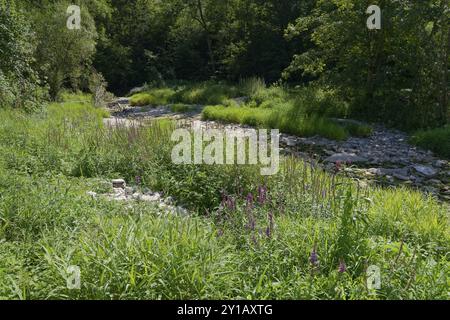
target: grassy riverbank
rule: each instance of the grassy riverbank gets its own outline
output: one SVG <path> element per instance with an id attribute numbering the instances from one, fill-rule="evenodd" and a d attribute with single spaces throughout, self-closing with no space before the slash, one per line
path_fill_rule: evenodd
<path id="1" fill-rule="evenodd" d="M 403 189 L 382 189 L 359 187 L 340 173 L 331 175 L 294 159 L 284 159 L 279 175 L 262 180 L 258 168 L 249 166 L 175 166 L 170 160 L 172 125 L 168 122 L 156 122 L 144 128 L 104 128 L 102 118 L 108 114 L 85 103 L 52 104 L 37 114 L 27 115 L 7 110 L 0 110 L 0 188 L 0 297 L 6 299 L 72 299 L 76 298 L 119 299 L 211 299 L 231 298 L 270 299 L 448 299 L 449 207 L 419 193 Z M 105 199 L 92 199 L 86 191 L 105 193 L 110 189 L 109 179 L 120 177 L 135 185 L 137 176 L 141 187 L 163 192 L 191 211 L 189 217 L 166 214 L 150 204 L 109 202 Z M 381 289 L 371 292 L 367 290 L 366 267 L 377 265 L 381 271 Z M 75 264 L 81 268 L 81 290 L 70 290 L 66 288 L 67 267 Z"/>

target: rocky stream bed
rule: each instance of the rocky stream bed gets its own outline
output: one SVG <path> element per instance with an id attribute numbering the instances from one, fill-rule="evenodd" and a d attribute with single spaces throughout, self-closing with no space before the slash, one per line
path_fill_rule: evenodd
<path id="1" fill-rule="evenodd" d="M 316 161 L 324 168 L 329 171 L 335 170 L 336 164 L 340 165 L 348 176 L 372 183 L 385 186 L 399 186 L 404 185 L 433 195 L 445 202 L 450 202 L 450 162 L 436 156 L 430 151 L 424 150 L 410 144 L 408 135 L 402 132 L 386 128 L 380 125 L 375 125 L 372 134 L 366 138 L 353 137 L 341 142 L 331 140 L 316 136 L 304 138 L 284 134 L 280 135 L 280 145 L 282 154 L 295 156 L 308 161 Z M 149 107 L 130 107 L 128 98 L 121 98 L 109 105 L 113 117 L 105 120 L 105 124 L 111 126 L 121 125 L 130 126 L 137 125 L 146 120 L 161 118 L 169 118 L 178 120 L 184 125 L 188 125 L 195 121 L 200 121 L 203 126 L 210 128 L 236 129 L 249 127 L 232 124 L 224 124 L 214 121 L 201 121 L 202 106 L 192 106 L 191 111 L 186 113 L 173 113 L 169 106 Z"/>

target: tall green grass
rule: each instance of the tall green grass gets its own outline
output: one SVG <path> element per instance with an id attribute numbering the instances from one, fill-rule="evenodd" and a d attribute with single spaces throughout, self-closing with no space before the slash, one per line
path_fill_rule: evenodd
<path id="1" fill-rule="evenodd" d="M 133 106 L 137 106 L 156 105 L 154 106 L 163 105 L 167 105 L 171 100 L 176 91 L 168 88 L 162 89 L 154 89 L 148 92 L 138 93 L 132 96 L 129 103 Z"/>
<path id="2" fill-rule="evenodd" d="M 434 151 L 437 154 L 450 159 L 450 125 L 445 126 L 445 127 L 428 130 L 424 130 L 416 132 L 413 136 L 411 140 L 413 143 L 426 149 Z"/>
<path id="3" fill-rule="evenodd" d="M 230 123 L 236 123 L 253 126 L 278 129 L 285 133 L 306 137 L 318 135 L 335 140 L 346 140 L 350 135 L 359 136 L 369 136 L 372 132 L 372 128 L 367 125 L 354 124 L 341 126 L 328 118 L 333 116 L 346 117 L 346 105 L 336 97 L 335 93 L 314 87 L 293 89 L 281 86 L 273 86 L 267 87 L 264 82 L 256 77 L 240 81 L 240 91 L 248 98 L 244 106 L 239 106 L 231 101 L 224 101 L 219 105 L 206 107 L 203 112 L 203 119 L 208 120 L 218 120 Z"/>
<path id="4" fill-rule="evenodd" d="M 176 103 L 197 105 L 214 104 L 219 104 L 230 98 L 238 97 L 239 93 L 238 88 L 230 85 L 206 82 L 204 83 L 191 84 L 169 88 L 161 88 L 149 89 L 144 92 L 138 93 L 131 96 L 131 105 L 137 106 L 152 105 L 164 105 Z"/>
<path id="5" fill-rule="evenodd" d="M 346 129 L 327 119 L 314 116 L 309 117 L 302 115 L 294 115 L 288 110 L 276 110 L 268 108 L 235 107 L 213 106 L 208 106 L 203 111 L 202 115 L 204 120 L 218 120 L 230 123 L 235 123 L 252 126 L 279 129 L 281 132 L 305 137 L 319 135 L 328 138 L 338 140 L 345 140 L 349 135 Z"/>
<path id="6" fill-rule="evenodd" d="M 178 86 L 171 88 L 162 88 L 148 89 L 144 92 L 135 94 L 131 98 L 131 104 L 136 106 L 151 105 L 161 105 L 176 104 L 171 108 L 177 112 L 189 112 L 187 105 L 215 105 L 207 107 L 203 113 L 204 119 L 209 120 L 219 120 L 231 123 L 238 123 L 253 126 L 262 126 L 279 129 L 283 132 L 303 136 L 312 136 L 317 135 L 336 140 L 345 140 L 349 135 L 362 136 L 369 136 L 373 130 L 368 126 L 362 125 L 351 125 L 343 127 L 329 120 L 328 117 L 335 116 L 345 117 L 347 112 L 346 104 L 339 100 L 334 92 L 314 87 L 295 89 L 291 89 L 281 86 L 271 86 L 267 87 L 264 81 L 258 78 L 242 79 L 237 86 L 208 82 Z M 239 103 L 234 99 L 238 97 L 245 98 Z"/>
<path id="7" fill-rule="evenodd" d="M 383 189 L 360 186 L 340 173 L 331 176 L 317 167 L 292 158 L 283 159 L 280 172 L 276 176 L 261 178 L 257 166 L 179 166 L 172 164 L 170 135 L 175 126 L 169 121 L 149 123 L 145 126 L 107 128 L 102 123 L 103 112 L 88 105 L 51 105 L 44 113 L 25 115 L 8 110 L 0 111 L 0 181 L 0 297 L 4 299 L 356 299 L 448 299 L 448 256 L 450 241 L 448 206 L 420 193 L 405 189 Z M 91 198 L 86 191 L 110 192 L 109 178 L 123 177 L 132 185 L 138 175 L 142 187 L 164 192 L 192 211 L 185 217 L 164 213 L 151 204 L 139 203 L 127 204 Z M 371 294 L 367 289 L 365 268 L 376 264 L 382 271 L 382 288 Z M 81 267 L 81 290 L 69 290 L 66 285 L 67 269 L 71 264 Z M 311 251 L 316 251 L 318 263 L 311 263 Z M 341 262 L 346 264 L 345 272 L 337 271 Z"/>

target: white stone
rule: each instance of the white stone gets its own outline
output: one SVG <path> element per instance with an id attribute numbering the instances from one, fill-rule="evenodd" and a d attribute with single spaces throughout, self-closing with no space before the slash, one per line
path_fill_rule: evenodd
<path id="1" fill-rule="evenodd" d="M 446 166 L 447 164 L 448 163 L 444 160 L 437 160 L 436 162 L 435 160 L 434 166 L 438 168 L 442 168 Z"/>
<path id="2" fill-rule="evenodd" d="M 98 198 L 97 197 L 97 193 L 90 191 L 86 193 L 88 194 L 87 195 L 92 197 L 94 199 Z"/>
<path id="3" fill-rule="evenodd" d="M 119 196 L 126 195 L 126 193 L 124 189 L 120 188 L 113 188 L 113 191 L 115 196 Z"/>
<path id="4" fill-rule="evenodd" d="M 142 195 L 141 199 L 142 201 L 151 202 L 155 202 L 159 200 L 160 199 L 159 195 Z"/>
<path id="5" fill-rule="evenodd" d="M 113 188 L 120 188 L 125 189 L 126 185 L 126 184 L 125 180 L 121 179 L 114 179 L 113 181 L 112 179 Z"/>

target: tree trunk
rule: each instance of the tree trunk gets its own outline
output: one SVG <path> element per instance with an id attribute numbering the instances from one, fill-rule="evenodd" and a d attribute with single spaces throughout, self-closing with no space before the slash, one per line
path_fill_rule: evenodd
<path id="1" fill-rule="evenodd" d="M 208 53 L 210 57 L 210 60 L 213 73 L 214 75 L 216 72 L 216 65 L 214 53 L 212 47 L 212 41 L 210 31 L 204 16 L 203 8 L 201 0 L 197 0 L 197 8 L 199 12 L 200 20 L 199 18 L 200 23 L 206 34 L 206 38 L 208 50 Z"/>

